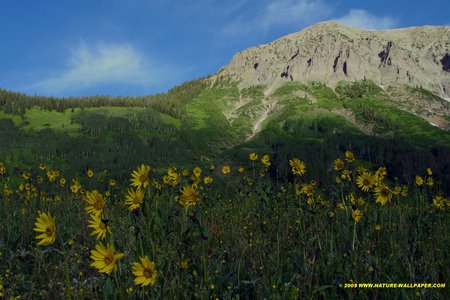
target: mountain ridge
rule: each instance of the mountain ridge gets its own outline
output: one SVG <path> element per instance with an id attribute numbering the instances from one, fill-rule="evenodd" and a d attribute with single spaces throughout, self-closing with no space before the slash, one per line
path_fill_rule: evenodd
<path id="1" fill-rule="evenodd" d="M 394 85 L 406 84 L 427 89 L 443 98 L 450 99 L 450 26 L 420 26 L 387 30 L 365 30 L 331 21 L 315 24 L 300 31 L 287 35 L 269 43 L 249 48 L 239 52 L 231 59 L 230 63 L 221 68 L 213 77 L 223 76 L 239 82 L 241 88 L 263 83 L 273 90 L 287 81 L 297 81 L 306 83 L 312 81 L 318 81 L 334 88 L 341 81 L 351 81 L 369 79 L 383 87 Z"/>

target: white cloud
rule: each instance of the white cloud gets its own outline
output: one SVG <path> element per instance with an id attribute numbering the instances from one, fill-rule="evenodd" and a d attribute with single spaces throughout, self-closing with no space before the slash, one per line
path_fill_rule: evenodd
<path id="1" fill-rule="evenodd" d="M 277 26 L 287 26 L 292 27 L 293 30 L 297 30 L 306 25 L 322 20 L 330 15 L 332 11 L 331 7 L 323 2 L 322 0 L 271 0 L 264 6 L 254 14 L 251 16 L 242 16 L 224 28 L 222 32 L 228 35 L 237 35 L 248 34 L 254 32 L 265 32 Z"/>
<path id="2" fill-rule="evenodd" d="M 360 9 L 351 9 L 346 15 L 340 18 L 336 19 L 336 21 L 349 25 L 371 30 L 378 30 L 395 28 L 398 24 L 398 20 L 394 18 L 385 16 L 381 17 L 376 16 L 364 10 Z"/>
<path id="3" fill-rule="evenodd" d="M 88 46 L 83 42 L 77 47 L 71 50 L 66 69 L 53 75 L 49 78 L 38 82 L 33 85 L 33 88 L 40 90 L 47 94 L 56 94 L 69 91 L 79 90 L 101 84 L 124 84 L 137 85 L 141 86 L 155 84 L 163 76 L 157 76 L 163 72 L 164 67 L 154 65 L 129 44 L 110 44 L 100 43 L 93 46 Z"/>

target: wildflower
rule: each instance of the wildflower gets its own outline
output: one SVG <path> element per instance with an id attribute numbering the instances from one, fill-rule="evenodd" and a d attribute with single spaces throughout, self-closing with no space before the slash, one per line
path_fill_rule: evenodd
<path id="1" fill-rule="evenodd" d="M 112 186 L 116 186 L 117 182 L 115 179 L 111 178 L 108 182 L 109 186 L 114 187 Z"/>
<path id="2" fill-rule="evenodd" d="M 6 173 L 6 167 L 3 162 L 0 162 L 0 175 L 2 175 Z"/>
<path id="3" fill-rule="evenodd" d="M 213 178 L 208 176 L 206 176 L 205 178 L 204 176 L 203 182 L 204 180 L 204 184 L 211 184 L 213 182 Z"/>
<path id="4" fill-rule="evenodd" d="M 381 167 L 376 171 L 375 176 L 378 180 L 377 180 L 378 182 L 382 180 L 386 175 L 387 177 L 387 171 L 386 167 Z"/>
<path id="5" fill-rule="evenodd" d="M 376 231 L 380 231 L 381 229 L 381 225 L 377 224 L 375 227 L 375 229 Z"/>
<path id="6" fill-rule="evenodd" d="M 306 164 L 297 158 L 293 158 L 293 159 L 289 161 L 289 163 L 292 169 L 292 173 L 295 175 L 299 175 L 300 176 L 305 174 L 306 170 Z"/>
<path id="7" fill-rule="evenodd" d="M 354 162 L 355 158 L 353 152 L 349 151 L 346 151 L 345 154 L 345 160 L 350 163 Z"/>
<path id="8" fill-rule="evenodd" d="M 210 169 L 209 167 L 210 171 L 214 171 L 215 167 L 214 165 L 210 165 Z"/>
<path id="9" fill-rule="evenodd" d="M 182 206 L 187 207 L 193 206 L 197 204 L 200 200 L 198 196 L 199 196 L 199 193 L 193 186 L 189 185 L 185 185 L 181 191 L 182 194 L 179 197 L 178 201 Z"/>
<path id="10" fill-rule="evenodd" d="M 316 186 L 316 182 L 314 181 L 309 182 L 311 183 L 306 183 L 301 185 L 300 195 L 301 194 L 303 194 L 307 196 L 308 197 L 312 197 L 315 191 Z"/>
<path id="11" fill-rule="evenodd" d="M 49 181 L 51 182 L 55 182 L 57 177 L 61 174 L 60 173 L 58 170 L 48 170 L 46 173 L 47 176 Z"/>
<path id="12" fill-rule="evenodd" d="M 418 175 L 416 175 L 415 178 L 415 182 L 417 186 L 422 186 L 424 183 L 424 181 L 422 177 Z"/>
<path id="13" fill-rule="evenodd" d="M 189 175 L 190 174 L 188 169 L 183 169 L 181 172 L 181 173 L 183 177 L 188 177 Z"/>
<path id="14" fill-rule="evenodd" d="M 24 179 L 28 180 L 30 177 L 30 172 L 26 171 L 24 171 L 21 173 L 21 177 Z"/>
<path id="15" fill-rule="evenodd" d="M 196 166 L 193 170 L 194 175 L 198 178 L 199 177 L 200 177 L 202 172 L 201 168 L 197 167 Z"/>
<path id="16" fill-rule="evenodd" d="M 150 166 L 142 164 L 137 170 L 133 170 L 132 175 L 131 183 L 130 185 L 137 188 L 144 188 L 144 189 L 148 187 L 149 183 L 148 175 L 150 171 Z"/>
<path id="17" fill-rule="evenodd" d="M 86 201 L 88 205 L 85 209 L 87 213 L 92 214 L 96 216 L 100 216 L 103 212 L 104 208 L 106 205 L 106 201 L 103 195 L 101 194 L 96 190 L 95 190 L 91 192 L 86 192 L 85 201 Z"/>
<path id="18" fill-rule="evenodd" d="M 240 173 L 244 173 L 245 171 L 244 166 L 243 168 L 242 166 L 238 168 L 238 172 Z"/>
<path id="19" fill-rule="evenodd" d="M 335 214 L 333 211 L 329 211 L 328 214 L 328 215 L 330 218 L 334 218 Z"/>
<path id="20" fill-rule="evenodd" d="M 338 175 L 335 179 L 336 184 L 340 184 L 341 183 L 341 179 Z"/>
<path id="21" fill-rule="evenodd" d="M 250 152 L 249 159 L 252 161 L 256 161 L 258 159 L 258 155 L 254 152 L 252 152 L 251 154 Z"/>
<path id="22" fill-rule="evenodd" d="M 428 177 L 426 181 L 427 186 L 432 187 L 434 186 L 434 181 L 432 177 Z"/>
<path id="23" fill-rule="evenodd" d="M 358 176 L 357 179 L 357 185 L 362 191 L 367 192 L 373 187 L 374 183 L 374 178 L 371 176 L 372 175 L 366 172 L 365 172 L 361 174 L 363 175 Z"/>
<path id="24" fill-rule="evenodd" d="M 404 185 L 402 187 L 401 196 L 403 197 L 407 197 L 408 195 L 408 186 Z"/>
<path id="25" fill-rule="evenodd" d="M 101 273 L 110 274 L 112 271 L 117 269 L 116 262 L 121 259 L 125 255 L 123 253 L 119 253 L 115 254 L 115 249 L 113 245 L 107 244 L 106 249 L 102 244 L 98 244 L 95 246 L 95 250 L 91 250 L 91 256 L 90 256 L 93 261 L 90 265 L 95 268 Z"/>
<path id="26" fill-rule="evenodd" d="M 63 187 L 64 187 L 64 186 L 66 183 L 66 179 L 65 178 L 61 178 L 59 181 L 60 186 Z"/>
<path id="27" fill-rule="evenodd" d="M 226 165 L 225 164 L 222 168 L 222 173 L 225 175 L 229 174 L 231 171 L 231 170 L 230 166 Z"/>
<path id="28" fill-rule="evenodd" d="M 125 204 L 129 206 L 128 208 L 131 212 L 132 211 L 139 209 L 142 205 L 144 200 L 144 192 L 139 188 L 135 189 L 134 191 L 131 187 L 129 190 L 128 188 L 128 194 L 126 197 Z"/>
<path id="29" fill-rule="evenodd" d="M 265 154 L 261 160 L 261 163 L 267 168 L 269 168 L 271 164 L 270 161 L 270 156 L 266 154 L 266 156 Z"/>
<path id="30" fill-rule="evenodd" d="M 364 173 L 368 172 L 368 171 L 365 167 L 361 166 L 360 165 L 357 169 L 357 173 L 361 175 Z"/>
<path id="31" fill-rule="evenodd" d="M 86 175 L 90 178 L 92 178 L 94 174 L 93 170 L 92 169 L 88 169 L 86 172 Z"/>
<path id="32" fill-rule="evenodd" d="M 439 209 L 443 209 L 444 208 L 445 200 L 442 196 L 436 196 L 433 200 L 433 206 L 434 206 Z"/>
<path id="33" fill-rule="evenodd" d="M 75 194 L 81 189 L 81 185 L 78 183 L 76 183 L 70 186 L 70 188 L 71 192 Z"/>
<path id="34" fill-rule="evenodd" d="M 259 175 L 262 177 L 264 177 L 266 174 L 264 170 L 260 170 Z"/>
<path id="35" fill-rule="evenodd" d="M 388 187 L 384 185 L 380 185 L 375 188 L 374 192 L 377 197 L 376 199 L 376 203 L 380 203 L 381 205 L 385 205 L 386 203 L 391 201 L 392 196 L 392 192 L 391 191 Z"/>
<path id="36" fill-rule="evenodd" d="M 172 186 L 176 186 L 181 180 L 181 177 L 179 173 L 178 173 L 176 168 L 168 168 L 167 175 L 167 179 L 166 179 L 168 183 L 166 183 Z M 164 181 L 164 178 L 163 179 Z"/>
<path id="37" fill-rule="evenodd" d="M 341 178 L 344 180 L 348 180 L 349 181 L 351 180 L 351 176 L 352 172 L 351 170 L 346 169 L 344 170 L 343 170 L 341 174 Z"/>
<path id="38" fill-rule="evenodd" d="M 43 171 L 46 169 L 46 164 L 41 162 L 39 165 L 39 169 Z"/>
<path id="39" fill-rule="evenodd" d="M 344 162 L 340 159 L 339 158 L 334 161 L 333 160 L 333 164 L 334 170 L 338 171 L 343 169 L 344 167 Z"/>
<path id="40" fill-rule="evenodd" d="M 358 209 L 354 210 L 353 210 L 352 214 L 352 218 L 353 218 L 355 222 L 359 222 L 361 219 L 363 215 L 363 213 Z"/>
<path id="41" fill-rule="evenodd" d="M 134 262 L 132 268 L 132 273 L 136 276 L 134 280 L 135 285 L 141 285 L 142 287 L 150 285 L 152 286 L 155 284 L 157 276 L 157 271 L 155 265 L 156 264 L 147 257 L 149 256 L 144 256 L 146 257 L 140 257 L 140 263 L 138 262 Z"/>
<path id="42" fill-rule="evenodd" d="M 432 172 L 431 168 L 427 168 L 427 172 L 428 176 L 432 176 Z"/>
<path id="43" fill-rule="evenodd" d="M 184 260 L 181 261 L 180 265 L 181 269 L 187 269 L 188 265 L 188 261 L 184 259 Z"/>
<path id="44" fill-rule="evenodd" d="M 41 233 L 40 235 L 36 236 L 36 239 L 42 240 L 38 242 L 37 246 L 44 245 L 50 245 L 54 243 L 56 237 L 56 233 L 55 220 L 51 215 L 50 213 L 47 214 L 39 211 L 39 215 L 36 220 L 35 226 L 36 226 L 33 230 Z"/>
<path id="45" fill-rule="evenodd" d="M 106 220 L 103 220 L 98 217 L 94 215 L 89 215 L 91 216 L 91 220 L 89 220 L 89 224 L 88 227 L 94 229 L 90 235 L 92 236 L 97 235 L 95 239 L 103 239 L 105 238 L 107 233 L 111 235 L 111 229 Z"/>

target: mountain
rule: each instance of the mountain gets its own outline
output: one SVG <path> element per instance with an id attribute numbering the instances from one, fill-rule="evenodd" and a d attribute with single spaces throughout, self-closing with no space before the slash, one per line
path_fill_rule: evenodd
<path id="1" fill-rule="evenodd" d="M 235 55 L 230 63 L 211 76 L 194 80 L 175 87 L 167 93 L 140 97 L 111 97 L 103 96 L 60 99 L 36 96 L 29 96 L 0 89 L 0 152 L 8 163 L 31 165 L 37 161 L 62 166 L 67 173 L 75 175 L 88 168 L 100 169 L 107 168 L 120 179 L 128 176 L 130 168 L 145 161 L 158 166 L 170 164 L 185 166 L 203 164 L 244 161 L 250 151 L 271 154 L 275 178 L 290 175 L 287 163 L 292 156 L 301 157 L 316 167 L 308 172 L 312 178 L 327 180 L 324 171 L 329 169 L 328 163 L 350 148 L 358 158 L 370 164 L 385 165 L 394 171 L 395 176 L 411 181 L 417 170 L 430 167 L 445 180 L 450 180 L 450 69 L 450 27 L 433 27 L 429 26 L 381 31 L 368 31 L 332 22 L 323 22 L 267 44 L 247 49 Z"/>
<path id="2" fill-rule="evenodd" d="M 219 70 L 219 75 L 228 76 L 240 82 L 241 87 L 263 84 L 272 89 L 288 81 L 297 81 L 302 82 L 317 81 L 322 82 L 331 87 L 335 87 L 341 80 L 350 81 L 368 79 L 384 87 L 405 84 L 422 87 L 442 97 L 450 98 L 450 26 L 426 26 L 392 30 L 374 31 L 365 30 L 331 21 L 319 23 L 300 31 L 281 38 L 268 44 L 247 49 L 236 54 L 228 65 Z"/>

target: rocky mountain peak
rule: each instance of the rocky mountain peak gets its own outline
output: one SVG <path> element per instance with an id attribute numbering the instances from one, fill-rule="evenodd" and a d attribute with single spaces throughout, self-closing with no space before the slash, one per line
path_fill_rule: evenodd
<path id="1" fill-rule="evenodd" d="M 220 70 L 216 76 L 226 76 L 239 82 L 241 87 L 263 84 L 272 89 L 281 85 L 288 81 L 298 81 L 303 82 L 318 81 L 334 88 L 338 82 L 343 80 L 350 81 L 369 79 L 382 86 L 407 84 L 413 86 L 423 87 L 444 98 L 450 98 L 450 26 L 426 26 L 387 30 L 365 30 L 331 21 L 321 22 L 267 44 L 250 48 L 238 53 L 232 58 L 231 62 Z"/>

